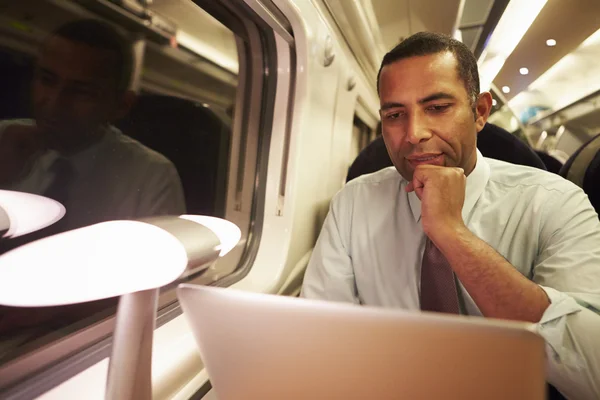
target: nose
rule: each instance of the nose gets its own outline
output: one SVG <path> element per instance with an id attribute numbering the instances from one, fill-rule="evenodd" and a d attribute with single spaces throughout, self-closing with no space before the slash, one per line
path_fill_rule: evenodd
<path id="1" fill-rule="evenodd" d="M 427 140 L 431 138 L 432 135 L 425 122 L 424 117 L 420 115 L 418 111 L 412 113 L 409 115 L 406 127 L 406 137 L 408 142 L 414 145 Z"/>
<path id="2" fill-rule="evenodd" d="M 50 116 L 54 116 L 62 112 L 60 111 L 64 109 L 67 102 L 64 89 L 62 86 L 57 84 L 58 85 L 51 85 L 46 86 L 41 89 L 40 98 L 40 104 L 44 111 L 45 115 Z"/>

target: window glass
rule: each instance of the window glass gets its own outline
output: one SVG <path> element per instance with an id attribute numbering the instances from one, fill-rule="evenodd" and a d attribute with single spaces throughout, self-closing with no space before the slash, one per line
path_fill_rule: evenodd
<path id="1" fill-rule="evenodd" d="M 0 254 L 40 238 L 100 222 L 119 219 L 136 219 L 163 215 L 198 214 L 225 217 L 233 132 L 232 127 L 238 87 L 238 53 L 236 35 L 191 1 L 175 0 L 154 0 L 149 8 L 122 9 L 120 15 L 152 15 L 150 27 L 136 22 L 140 18 L 119 19 L 96 3 L 91 9 L 76 2 L 26 0 L 4 3 L 0 20 L 0 188 L 47 196 L 61 202 L 67 210 L 64 218 L 49 227 L 21 237 L 0 239 Z M 78 305 L 34 309 L 0 306 L 0 364 L 114 314 L 118 298 Z"/>

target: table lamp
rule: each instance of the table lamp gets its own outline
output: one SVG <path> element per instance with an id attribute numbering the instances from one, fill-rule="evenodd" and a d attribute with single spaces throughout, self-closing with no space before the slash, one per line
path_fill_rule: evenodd
<path id="1" fill-rule="evenodd" d="M 106 398 L 112 400 L 151 399 L 152 389 L 151 378 L 152 341 L 156 317 L 159 289 L 186 275 L 204 270 L 235 247 L 242 234 L 235 224 L 219 218 L 204 216 L 184 215 L 157 217 L 134 221 L 109 221 L 54 235 L 19 247 L 0 256 L 0 305 L 30 307 L 66 305 L 120 296 L 107 379 Z"/>
<path id="2" fill-rule="evenodd" d="M 59 202 L 45 197 L 32 194 L 14 191 L 0 190 L 0 239 L 18 237 L 49 226 L 61 219 L 65 214 L 65 209 Z"/>

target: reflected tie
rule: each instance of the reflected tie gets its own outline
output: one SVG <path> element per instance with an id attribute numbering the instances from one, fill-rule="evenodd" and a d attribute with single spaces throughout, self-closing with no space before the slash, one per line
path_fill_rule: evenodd
<path id="1" fill-rule="evenodd" d="M 421 310 L 438 312 L 459 314 L 458 296 L 454 274 L 446 258 L 430 239 L 427 238 L 421 269 L 421 290 L 420 294 Z"/>
<path id="2" fill-rule="evenodd" d="M 54 177 L 52 182 L 42 195 L 53 199 L 59 202 L 65 206 L 68 198 L 68 190 L 74 174 L 73 168 L 70 162 L 64 158 L 58 157 L 50 167 L 49 171 L 53 173 Z"/>
<path id="3" fill-rule="evenodd" d="M 57 201 L 67 208 L 69 190 L 74 177 L 74 170 L 70 162 L 66 158 L 58 157 L 48 170 L 54 174 L 54 178 L 52 182 L 42 195 L 48 197 Z M 67 219 L 69 215 L 69 210 L 67 209 L 65 215 L 61 220 L 49 227 L 49 234 L 54 234 L 66 230 Z"/>

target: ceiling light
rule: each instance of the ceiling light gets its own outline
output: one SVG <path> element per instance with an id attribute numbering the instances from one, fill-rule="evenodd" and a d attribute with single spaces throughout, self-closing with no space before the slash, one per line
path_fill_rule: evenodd
<path id="1" fill-rule="evenodd" d="M 519 71 L 521 75 L 528 75 L 529 73 L 529 72 L 528 68 L 523 67 L 522 69 L 521 67 Z"/>
<path id="2" fill-rule="evenodd" d="M 519 43 L 531 25 L 547 2 L 547 0 L 512 0 L 508 4 L 487 45 L 478 62 L 482 90 L 488 90 L 507 59 Z"/>
<path id="3" fill-rule="evenodd" d="M 494 99 L 492 101 L 492 106 L 496 107 L 495 106 L 497 105 L 497 101 L 498 100 Z"/>
<path id="4" fill-rule="evenodd" d="M 509 105 L 516 115 L 520 115 L 533 105 L 546 107 L 553 111 L 561 109 L 595 92 L 600 90 L 600 83 L 598 79 L 596 49 L 600 48 L 600 28 L 573 51 L 562 58 L 540 76 L 524 90 L 522 90 L 510 100 Z"/>
<path id="5" fill-rule="evenodd" d="M 556 45 L 556 40 L 552 39 L 549 39 L 546 41 L 546 45 L 550 47 L 552 47 Z"/>
<path id="6" fill-rule="evenodd" d="M 502 92 L 506 94 L 510 93 L 510 87 L 508 86 L 503 86 L 502 88 Z"/>

